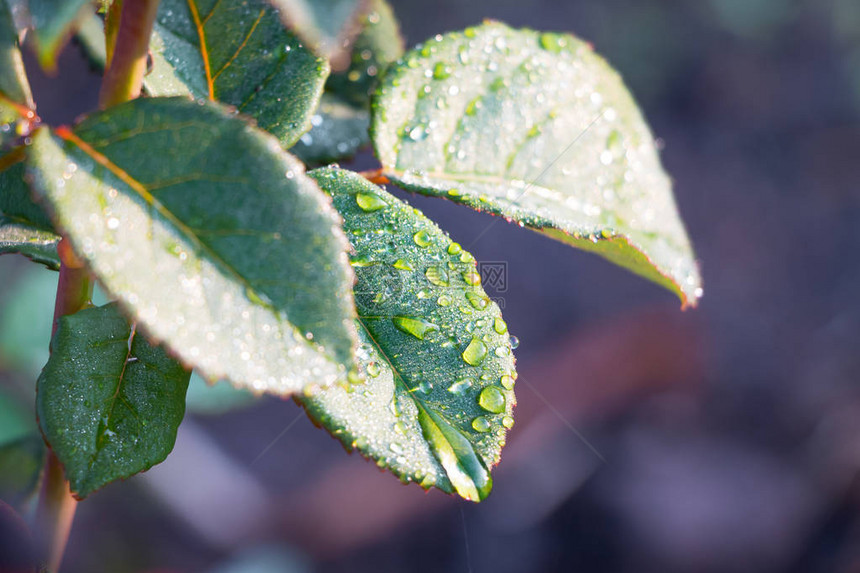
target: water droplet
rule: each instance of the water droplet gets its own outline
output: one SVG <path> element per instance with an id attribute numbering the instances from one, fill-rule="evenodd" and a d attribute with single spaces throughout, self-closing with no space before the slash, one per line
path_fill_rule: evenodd
<path id="1" fill-rule="evenodd" d="M 553 33 L 543 33 L 540 37 L 540 46 L 551 53 L 560 53 L 561 51 L 567 44 L 566 38 L 562 35 Z"/>
<path id="2" fill-rule="evenodd" d="M 487 354 L 488 350 L 486 345 L 480 340 L 474 337 L 462 354 L 462 357 L 465 362 L 473 366 L 477 366 L 483 361 Z"/>
<path id="3" fill-rule="evenodd" d="M 366 212 L 373 212 L 384 208 L 388 206 L 388 204 L 376 194 L 360 192 L 356 194 L 355 199 L 359 207 Z"/>
<path id="4" fill-rule="evenodd" d="M 482 310 L 486 308 L 490 301 L 487 297 L 472 291 L 467 291 L 465 295 L 472 307 L 478 310 Z"/>
<path id="5" fill-rule="evenodd" d="M 379 364 L 374 361 L 368 364 L 366 368 L 367 374 L 372 377 L 378 377 L 381 371 Z"/>
<path id="6" fill-rule="evenodd" d="M 448 254 L 452 255 L 456 255 L 460 253 L 462 249 L 461 245 L 455 242 L 453 242 L 448 246 L 447 250 Z"/>
<path id="7" fill-rule="evenodd" d="M 471 379 L 467 378 L 464 378 L 457 380 L 449 386 L 448 391 L 454 394 L 461 394 L 471 387 L 472 383 Z"/>
<path id="8" fill-rule="evenodd" d="M 496 413 L 501 413 L 505 411 L 506 402 L 505 397 L 501 390 L 495 386 L 486 386 L 481 392 L 478 397 L 478 402 L 481 408 L 489 412 Z"/>
<path id="9" fill-rule="evenodd" d="M 484 433 L 490 431 L 491 425 L 487 418 L 480 416 L 473 419 L 472 424 L 472 428 L 476 431 Z"/>
<path id="10" fill-rule="evenodd" d="M 512 376 L 506 374 L 501 377 L 500 382 L 503 387 L 508 390 L 512 390 L 514 386 L 515 381 Z"/>
<path id="11" fill-rule="evenodd" d="M 507 332 L 507 326 L 505 322 L 501 317 L 497 317 L 494 321 L 494 330 L 499 334 L 503 334 Z"/>
<path id="12" fill-rule="evenodd" d="M 520 342 L 517 336 L 511 336 L 510 339 L 510 344 L 512 349 L 515 349 L 519 347 Z"/>
<path id="13" fill-rule="evenodd" d="M 461 276 L 466 283 L 472 286 L 477 286 L 481 284 L 481 275 L 475 270 L 474 269 L 463 272 Z"/>
<path id="14" fill-rule="evenodd" d="M 407 432 L 407 427 L 405 423 L 401 421 L 399 421 L 395 423 L 393 427 L 395 431 L 399 434 L 403 435 Z"/>
<path id="15" fill-rule="evenodd" d="M 496 348 L 494 352 L 496 356 L 500 357 L 504 357 L 510 354 L 510 350 L 508 347 L 504 346 L 500 346 Z"/>
<path id="16" fill-rule="evenodd" d="M 438 326 L 430 322 L 420 318 L 399 316 L 392 318 L 392 321 L 397 328 L 403 332 L 411 335 L 418 339 L 423 340 L 430 334 L 439 330 Z"/>
<path id="17" fill-rule="evenodd" d="M 447 307 L 448 306 L 452 303 L 452 298 L 447 295 L 443 294 L 438 297 L 437 302 L 438 305 L 443 307 Z"/>
<path id="18" fill-rule="evenodd" d="M 393 263 L 392 266 L 400 270 L 410 271 L 414 270 L 411 264 L 403 259 L 399 259 Z"/>
<path id="19" fill-rule="evenodd" d="M 350 384 L 357 385 L 364 384 L 365 380 L 361 375 L 357 369 L 358 368 L 353 368 L 349 370 L 347 375 L 347 379 Z"/>
<path id="20" fill-rule="evenodd" d="M 424 125 L 418 125 L 409 130 L 408 134 L 410 139 L 414 141 L 421 141 L 427 138 L 428 133 Z"/>
<path id="21" fill-rule="evenodd" d="M 432 240 L 430 233 L 425 230 L 420 230 L 413 235 L 413 241 L 419 246 L 423 248 L 428 246 L 431 244 Z"/>
<path id="22" fill-rule="evenodd" d="M 503 426 L 507 429 L 511 429 L 514 425 L 514 418 L 506 415 L 502 418 L 502 422 Z"/>
<path id="23" fill-rule="evenodd" d="M 425 276 L 429 282 L 437 286 L 449 286 L 449 279 L 447 271 L 442 266 L 434 266 L 427 269 L 425 273 Z"/>
<path id="24" fill-rule="evenodd" d="M 426 381 L 421 381 L 416 387 L 416 391 L 422 394 L 429 394 L 432 389 L 432 384 Z"/>
<path id="25" fill-rule="evenodd" d="M 443 62 L 439 62 L 434 66 L 433 73 L 433 78 L 437 80 L 443 80 L 448 78 L 451 74 L 451 68 Z"/>

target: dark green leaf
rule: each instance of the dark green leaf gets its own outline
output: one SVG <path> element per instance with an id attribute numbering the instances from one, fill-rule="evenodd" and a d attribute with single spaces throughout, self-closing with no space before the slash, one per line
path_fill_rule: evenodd
<path id="1" fill-rule="evenodd" d="M 37 491 L 45 457 L 45 449 L 42 437 L 37 432 L 6 442 L 0 443 L 0 499 L 19 510 Z"/>
<path id="2" fill-rule="evenodd" d="M 279 147 L 276 140 L 213 103 L 195 103 L 184 98 L 142 98 L 90 116 L 73 130 L 36 131 L 27 161 L 36 188 L 45 196 L 79 256 L 84 259 L 109 292 L 115 296 L 155 341 L 166 343 L 176 355 L 211 381 L 224 378 L 252 391 L 288 394 L 312 383 L 326 385 L 343 376 L 351 364 L 355 342 L 354 307 L 351 294 L 352 274 L 346 259 L 347 244 L 329 200 L 303 172 L 302 166 Z"/>
<path id="3" fill-rule="evenodd" d="M 152 41 L 153 71 L 145 78 L 144 87 L 149 94 L 157 96 L 190 94 L 197 98 L 215 100 L 235 107 L 242 113 L 254 118 L 259 127 L 274 134 L 285 148 L 292 146 L 311 126 L 310 119 L 317 106 L 329 68 L 325 60 L 316 57 L 301 45 L 297 37 L 285 30 L 275 10 L 264 0 L 249 0 L 241 2 L 220 2 L 209 0 L 161 0 Z"/>
<path id="4" fill-rule="evenodd" d="M 671 181 L 663 171 L 653 136 L 620 77 L 585 43 L 572 36 L 511 29 L 501 23 L 487 23 L 479 27 L 438 37 L 410 52 L 386 74 L 375 101 L 371 132 L 385 174 L 398 184 L 415 191 L 445 197 L 518 222 L 564 242 L 594 252 L 674 291 L 685 305 L 695 305 L 701 293 L 701 281 L 692 250 L 672 196 Z"/>
<path id="5" fill-rule="evenodd" d="M 34 118 L 32 110 L 34 106 L 21 55 L 18 44 L 18 34 L 8 5 L 4 2 L 0 2 L 0 145 L 7 143 L 19 135 L 19 121 Z"/>
<path id="6" fill-rule="evenodd" d="M 56 59 L 65 44 L 75 32 L 78 25 L 90 14 L 94 11 L 94 2 L 90 0 L 28 0 L 28 8 L 31 22 L 34 32 L 37 56 L 42 67 L 48 70 L 54 70 L 56 66 Z"/>
<path id="7" fill-rule="evenodd" d="M 340 69 L 346 63 L 347 49 L 359 30 L 358 20 L 368 7 L 368 0 L 270 0 L 272 4 L 278 8 L 283 19 L 302 39 L 312 49 L 318 54 L 334 62 L 336 69 Z"/>
<path id="8" fill-rule="evenodd" d="M 149 344 L 120 314 L 116 303 L 101 307 L 92 307 L 62 318 L 52 344 L 51 357 L 38 380 L 36 405 L 39 422 L 45 438 L 63 465 L 73 493 L 81 499 L 112 481 L 133 475 L 163 461 L 173 448 L 177 430 L 185 411 L 185 395 L 190 374 L 161 348 Z"/>
<path id="9" fill-rule="evenodd" d="M 362 341 L 358 354 L 367 380 L 351 385 L 338 385 L 301 397 L 310 414 L 350 447 L 354 447 L 406 481 L 415 481 L 426 487 L 434 486 L 476 501 L 484 498 L 492 488 L 489 468 L 498 462 L 515 402 L 513 384 L 516 377 L 509 335 L 497 305 L 484 294 L 473 258 L 419 212 L 354 173 L 336 169 L 323 169 L 310 173 L 333 198 L 355 250 L 352 262 L 357 274 L 356 295 Z"/>
<path id="10" fill-rule="evenodd" d="M 362 31 L 354 42 L 349 69 L 333 74 L 326 81 L 326 88 L 316 113 L 312 119 L 312 129 L 290 150 L 307 163 L 324 163 L 350 157 L 361 147 L 369 143 L 368 127 L 369 123 L 370 93 L 374 88 L 379 74 L 403 53 L 403 43 L 392 10 L 384 0 L 370 0 L 370 10 L 361 19 Z"/>
<path id="11" fill-rule="evenodd" d="M 59 258 L 56 250 L 61 236 L 56 234 L 50 221 L 41 208 L 32 201 L 30 188 L 25 181 L 24 149 L 16 149 L 0 159 L 0 255 L 18 253 L 55 270 L 59 268 Z"/>

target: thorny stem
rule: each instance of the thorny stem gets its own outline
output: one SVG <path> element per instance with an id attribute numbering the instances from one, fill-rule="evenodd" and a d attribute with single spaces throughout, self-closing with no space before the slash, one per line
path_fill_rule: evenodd
<path id="1" fill-rule="evenodd" d="M 140 95 L 143 78 L 146 70 L 148 48 L 159 0 L 116 0 L 113 13 L 109 15 L 109 32 L 106 36 L 108 51 L 112 53 L 109 66 L 103 79 L 99 105 L 104 108 L 136 98 Z M 61 464 L 55 453 L 49 448 L 45 474 L 40 494 L 37 515 L 42 562 L 50 573 L 58 573 L 73 520 L 77 502 L 72 495 Z M 77 312 L 88 305 L 92 295 L 93 279 L 83 264 L 75 255 L 66 237 L 58 245 L 61 264 L 55 307 L 53 332 L 56 333 L 60 318 Z M 116 29 L 117 18 L 120 25 Z"/>
<path id="2" fill-rule="evenodd" d="M 146 71 L 150 38 L 158 7 L 159 0 L 123 0 L 119 17 L 119 25 L 115 40 L 107 37 L 107 48 L 109 54 L 113 45 L 111 61 L 103 79 L 100 95 L 100 107 L 105 108 L 139 97 L 141 91 L 142 81 Z M 109 15 L 115 24 L 116 14 Z"/>

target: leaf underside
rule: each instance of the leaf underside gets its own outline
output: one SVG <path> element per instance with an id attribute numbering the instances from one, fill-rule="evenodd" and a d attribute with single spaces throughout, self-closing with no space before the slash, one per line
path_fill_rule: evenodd
<path id="1" fill-rule="evenodd" d="M 110 482 L 133 475 L 163 461 L 173 448 L 177 430 L 185 411 L 185 396 L 190 374 L 161 348 L 151 345 L 127 323 L 115 304 L 101 307 L 92 307 L 62 318 L 52 344 L 52 354 L 38 381 L 36 406 L 42 432 L 63 465 L 73 493 L 81 499 Z"/>
<path id="2" fill-rule="evenodd" d="M 142 98 L 89 116 L 72 131 L 39 129 L 28 154 L 28 172 L 79 256 L 154 341 L 165 343 L 177 357 L 210 380 L 226 378 L 236 385 L 259 392 L 290 394 L 310 384 L 328 385 L 343 376 L 352 363 L 356 335 L 351 290 L 352 274 L 346 259 L 347 242 L 337 227 L 337 216 L 326 197 L 292 157 L 280 149 L 276 140 L 214 104 L 199 104 L 183 98 Z"/>
<path id="3" fill-rule="evenodd" d="M 617 73 L 585 43 L 569 35 L 516 30 L 491 21 L 479 27 L 438 37 L 410 52 L 389 69 L 375 98 L 371 135 L 386 176 L 406 189 L 443 197 L 516 221 L 571 245 L 593 251 L 676 292 L 684 305 L 695 305 L 701 293 L 701 281 L 694 255 L 676 207 L 669 179 L 661 167 L 656 143 L 638 108 Z"/>
<path id="4" fill-rule="evenodd" d="M 57 245 L 60 239 L 43 210 L 32 201 L 30 188 L 24 180 L 25 170 L 22 150 L 16 149 L 0 159 L 0 236 L 0 254 L 21 254 L 54 270 L 59 269 L 59 258 L 57 252 Z"/>
<path id="5" fill-rule="evenodd" d="M 354 173 L 330 167 L 309 173 L 333 198 L 355 252 L 352 259 L 357 278 L 355 289 L 361 340 L 358 356 L 365 377 L 362 383 L 335 386 L 300 397 L 307 410 L 346 445 L 357 449 L 407 482 L 414 481 L 426 488 L 433 486 L 478 502 L 488 495 L 492 483 L 488 469 L 498 462 L 515 403 L 513 384 L 516 377 L 509 335 L 497 305 L 484 294 L 474 259 L 418 211 Z"/>
<path id="6" fill-rule="evenodd" d="M 144 88 L 152 96 L 188 95 L 201 99 L 210 99 L 235 107 L 238 111 L 255 119 L 258 126 L 276 136 L 284 148 L 290 148 L 311 126 L 310 121 L 319 100 L 329 69 L 327 62 L 303 47 L 297 37 L 285 29 L 276 12 L 265 0 L 249 0 L 241 2 L 219 2 L 215 0 L 161 0 L 151 43 L 153 70 L 144 80 Z"/>
<path id="7" fill-rule="evenodd" d="M 388 65 L 403 54 L 403 42 L 392 10 L 385 0 L 370 0 L 368 12 L 360 19 L 361 31 L 353 43 L 349 66 L 346 70 L 331 74 L 326 82 L 325 90 L 316 113 L 312 119 L 312 127 L 290 151 L 307 163 L 319 164 L 349 158 L 370 141 L 368 131 L 370 120 L 370 96 L 376 85 L 378 77 Z"/>

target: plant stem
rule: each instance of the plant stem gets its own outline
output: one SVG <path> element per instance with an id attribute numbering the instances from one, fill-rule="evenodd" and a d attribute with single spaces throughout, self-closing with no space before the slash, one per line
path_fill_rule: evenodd
<path id="1" fill-rule="evenodd" d="M 120 24 L 120 17 L 122 9 L 123 0 L 113 0 L 108 9 L 105 19 L 104 29 L 105 33 L 106 59 L 105 66 L 106 71 L 110 67 L 116 42 L 117 34 Z"/>
<path id="2" fill-rule="evenodd" d="M 49 449 L 43 482 L 40 494 L 37 515 L 37 530 L 39 538 L 40 555 L 49 572 L 54 573 L 58 570 L 62 559 L 74 516 L 77 502 L 71 494 L 61 463 L 52 450 Z M 92 294 L 93 282 L 91 276 L 74 254 L 65 237 L 58 246 L 61 264 L 55 307 L 52 334 L 56 334 L 60 317 L 77 312 L 88 305 Z"/>
<path id="3" fill-rule="evenodd" d="M 147 67 L 147 56 L 152 29 L 160 0 L 123 0 L 121 8 L 120 20 L 109 66 L 103 79 L 100 95 L 100 107 L 105 108 L 136 98 L 140 95 L 142 82 Z"/>
<path id="4" fill-rule="evenodd" d="M 112 53 L 109 66 L 103 79 L 100 96 L 100 107 L 105 108 L 139 97 L 146 68 L 148 48 L 159 0 L 123 0 L 114 4 L 114 12 L 110 14 L 106 36 L 108 52 Z M 58 573 L 71 528 L 77 502 L 72 495 L 61 462 L 49 447 L 46 467 L 37 510 L 37 528 L 42 561 L 49 573 Z M 75 255 L 67 238 L 63 238 L 58 246 L 61 264 L 55 307 L 53 330 L 55 335 L 61 317 L 75 313 L 90 304 L 94 281 L 83 263 Z M 116 28 L 117 14 L 119 10 L 119 28 Z"/>

